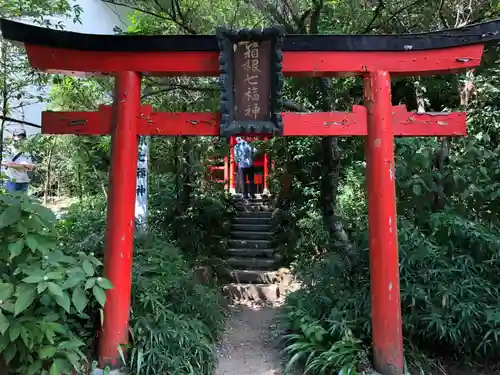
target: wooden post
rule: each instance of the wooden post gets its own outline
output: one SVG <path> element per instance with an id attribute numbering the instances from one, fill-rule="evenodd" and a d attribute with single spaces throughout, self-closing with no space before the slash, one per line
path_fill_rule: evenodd
<path id="1" fill-rule="evenodd" d="M 373 349 L 374 366 L 376 371 L 384 375 L 401 375 L 403 371 L 403 353 L 398 250 L 396 205 L 395 196 L 394 141 L 392 119 L 391 92 L 390 74 L 385 71 L 375 71 L 370 73 L 365 82 L 365 104 L 367 108 L 367 139 L 368 203 L 370 266 Z"/>
<path id="2" fill-rule="evenodd" d="M 229 160 L 227 155 L 225 156 L 224 157 L 224 190 L 229 190 Z"/>
<path id="3" fill-rule="evenodd" d="M 105 275 L 113 285 L 113 289 L 107 291 L 102 334 L 100 339 L 99 358 L 100 366 L 119 366 L 119 346 L 128 343 L 129 314 L 131 298 L 132 259 L 133 251 L 134 227 L 134 214 L 136 194 L 136 180 L 138 153 L 137 120 L 140 104 L 141 75 L 135 72 L 122 72 L 117 74 L 115 86 L 114 113 L 112 123 L 112 149 L 109 193 L 108 197 L 107 226 L 104 267 Z"/>
<path id="4" fill-rule="evenodd" d="M 230 138 L 230 152 L 229 179 L 229 190 L 232 194 L 236 193 L 235 184 L 236 175 L 235 166 L 234 149 L 236 141 L 236 137 L 232 136 Z"/>
<path id="5" fill-rule="evenodd" d="M 263 194 L 268 195 L 269 195 L 268 184 L 269 165 L 269 161 L 267 151 L 264 155 L 263 175 Z M 268 141 L 270 139 L 267 137 L 265 137 L 264 141 Z"/>

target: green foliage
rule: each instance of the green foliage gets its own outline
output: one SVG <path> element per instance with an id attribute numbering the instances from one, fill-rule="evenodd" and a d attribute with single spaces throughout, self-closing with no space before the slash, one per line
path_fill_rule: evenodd
<path id="1" fill-rule="evenodd" d="M 221 307 L 223 299 L 216 285 L 200 285 L 195 278 L 191 269 L 194 262 L 211 254 L 222 247 L 218 233 L 221 229 L 217 228 L 224 215 L 225 202 L 209 191 L 194 197 L 194 203 L 200 206 L 199 216 L 188 216 L 195 210 L 188 208 L 187 214 L 175 219 L 173 207 L 175 202 L 168 199 L 173 192 L 171 179 L 155 176 L 151 188 L 151 218 L 149 234 L 138 236 L 135 241 L 133 271 L 131 327 L 131 345 L 126 362 L 131 370 L 138 374 L 208 374 L 215 364 L 215 341 L 221 329 L 224 316 Z M 84 249 L 94 252 L 102 259 L 105 222 L 105 204 L 102 197 L 92 197 L 72 206 L 59 223 L 60 239 L 66 247 L 71 248 L 76 252 Z M 94 349 L 96 325 L 87 323 L 81 334 L 87 341 L 90 348 Z M 173 227 L 181 219 L 184 230 L 179 230 L 177 239 L 173 240 Z M 190 234 L 194 240 L 199 236 L 205 239 L 206 244 L 196 242 L 192 244 L 187 240 Z M 200 224 L 205 217 L 210 218 L 207 227 Z M 178 243 L 186 243 L 186 249 L 179 250 Z M 99 306 L 93 304 L 94 316 Z M 215 238 L 209 238 L 207 232 Z"/>
<path id="2" fill-rule="evenodd" d="M 499 70 L 492 68 L 499 55 L 492 47 L 475 83 L 477 89 L 468 101 L 470 136 L 462 140 L 402 139 L 396 140 L 397 184 L 401 263 L 401 291 L 407 358 L 415 363 L 423 358 L 417 354 L 475 359 L 498 358 L 498 287 L 499 183 L 498 178 Z M 359 139 L 335 139 L 337 170 L 327 163 L 321 137 L 304 138 L 272 139 L 270 152 L 276 164 L 271 183 L 274 193 L 279 193 L 285 172 L 292 178 L 292 192 L 282 200 L 290 204 L 279 215 L 278 237 L 282 243 L 280 250 L 295 266 L 305 287 L 289 297 L 282 321 L 287 329 L 286 352 L 294 361 L 302 362 L 310 373 L 353 373 L 364 369 L 371 339 L 370 324 L 366 204 L 364 197 L 363 146 Z M 134 345 L 131 352 L 134 369 L 154 373 L 208 373 L 213 363 L 212 335 L 219 330 L 220 315 L 212 299 L 217 299 L 212 288 L 194 284 L 188 265 L 201 258 L 222 254 L 228 205 L 225 197 L 202 180 L 209 158 L 227 152 L 227 146 L 212 147 L 210 137 L 166 137 L 153 139 L 151 151 L 151 226 L 172 240 L 138 244 L 134 276 Z M 125 33 L 149 34 L 208 33 L 221 24 L 237 27 L 282 24 L 289 33 L 396 33 L 434 30 L 499 17 L 500 8 L 489 0 L 478 0 L 473 7 L 453 0 L 425 1 L 344 2 L 340 1 L 279 3 L 259 0 L 238 3 L 191 0 L 176 0 L 166 3 L 137 0 L 120 2 L 139 10 L 131 15 L 132 25 Z M 107 188 L 109 138 L 66 137 L 62 142 L 47 138 L 38 147 L 43 158 L 44 194 L 56 190 L 64 194 L 96 197 Z M 145 77 L 142 98 L 157 110 L 180 111 L 212 111 L 218 106 L 219 94 L 214 78 Z M 446 110 L 460 106 L 456 88 L 472 82 L 463 76 L 414 79 L 393 79 L 393 102 L 406 104 L 410 110 L 421 104 L 429 110 Z M 288 79 L 284 96 L 309 110 L 346 109 L 361 102 L 362 86 L 359 78 L 335 79 L 325 93 L 316 80 Z M 52 99 L 55 109 L 75 110 L 93 108 L 110 100 L 111 88 L 109 78 L 55 78 Z M 73 249 L 75 258 L 80 250 L 102 254 L 104 208 L 78 207 L 60 224 L 63 234 L 62 242 Z M 4 77 L 12 77 L 27 60 L 12 48 L 12 64 L 2 66 Z M 19 16 L 20 1 L 0 4 L 1 12 Z M 48 8 L 70 11 L 64 2 L 50 0 Z M 334 229 L 328 219 L 334 216 L 339 219 Z M 322 189 L 330 177 L 334 188 Z M 32 1 L 34 9 L 40 11 L 41 1 Z M 326 196 L 334 206 L 324 207 Z M 25 82 L 46 83 L 40 78 Z M 10 110 L 10 104 L 3 107 L 4 114 Z"/>
<path id="3" fill-rule="evenodd" d="M 0 43 L 0 116 L 0 155 L 2 155 L 5 128 L 11 118 L 20 119 L 17 115 L 23 113 L 24 107 L 45 101 L 42 92 L 37 90 L 41 88 L 49 82 L 48 74 L 37 72 L 31 68 L 25 52 L 21 47 L 2 39 Z M 59 21 L 54 22 L 54 16 L 60 15 L 72 18 L 73 22 L 80 22 L 80 16 L 83 10 L 81 6 L 77 4 L 72 0 L 0 0 L 0 18 L 30 21 L 42 26 L 60 29 L 64 28 L 63 22 Z"/>
<path id="4" fill-rule="evenodd" d="M 77 1 L 69 0 L 15 0 L 0 0 L 0 17 L 9 19 L 22 18 L 30 18 L 35 22 L 49 26 L 54 26 L 49 18 L 55 15 L 65 15 L 74 17 L 74 22 L 79 22 L 79 17 L 83 10 L 80 5 L 73 3 Z M 60 26 L 59 22 L 56 26 Z"/>
<path id="5" fill-rule="evenodd" d="M 176 240 L 184 255 L 192 261 L 222 256 L 227 246 L 227 238 L 229 230 L 228 221 L 232 214 L 230 201 L 224 191 L 208 181 L 200 181 L 197 177 L 195 188 L 192 192 L 189 201 L 189 205 L 185 208 L 180 204 L 175 184 L 175 176 L 171 174 L 155 174 L 151 180 L 150 208 L 151 216 L 151 229 L 169 234 Z"/>
<path id="6" fill-rule="evenodd" d="M 432 345 L 447 355 L 460 356 L 465 355 L 471 358 L 497 358 L 500 341 L 500 308 L 497 297 L 500 292 L 500 279 L 497 270 L 500 265 L 498 254 L 500 228 L 485 227 L 476 221 L 461 217 L 450 212 L 442 212 L 429 215 L 429 225 L 433 233 L 423 232 L 411 224 L 403 223 L 400 230 L 401 266 L 401 296 L 403 308 L 403 319 L 407 338 L 424 348 Z"/>
<path id="7" fill-rule="evenodd" d="M 427 369 L 435 364 L 435 358 L 483 362 L 500 360 L 498 353 L 500 348 L 499 259 L 498 174 L 499 106 L 500 93 L 493 82 L 499 82 L 500 72 L 495 68 L 489 68 L 476 77 L 473 100 L 469 105 L 468 136 L 460 139 L 397 139 L 396 144 L 396 164 L 402 317 L 405 342 L 405 357 L 410 365 Z M 371 337 L 367 214 L 362 150 L 344 148 L 343 167 L 338 176 L 339 192 L 336 201 L 336 214 L 340 216 L 356 256 L 349 257 L 326 225 L 321 211 L 319 183 L 306 182 L 315 171 L 311 166 L 318 160 L 314 143 L 308 148 L 303 141 L 295 141 L 289 147 L 290 152 L 286 166 L 293 174 L 291 202 L 281 214 L 282 251 L 293 260 L 304 287 L 288 297 L 285 312 L 281 320 L 287 333 L 286 350 L 292 360 L 297 360 L 313 373 L 320 373 L 314 363 L 323 363 L 328 371 L 340 371 L 344 365 L 351 364 L 358 370 L 364 370 L 366 354 L 370 351 Z M 346 354 L 344 362 L 327 354 L 344 345 L 345 337 L 354 338 L 353 358 Z M 450 90 L 455 77 L 423 82 L 426 86 Z M 430 102 L 434 107 L 456 105 L 455 100 L 443 95 L 440 102 L 435 96 Z M 342 148 L 353 143 L 347 140 L 338 140 Z M 493 57 L 498 55 L 497 50 L 490 50 Z M 435 160 L 445 160 L 441 167 Z M 396 82 L 400 90 L 402 82 Z"/>
<path id="8" fill-rule="evenodd" d="M 130 368 L 138 374 L 210 374 L 214 367 L 215 359 L 214 343 L 221 329 L 224 317 L 222 307 L 222 296 L 215 286 L 199 284 L 189 266 L 173 243 L 157 235 L 151 235 L 138 243 L 134 255 L 132 317 L 133 339 Z"/>
<path id="9" fill-rule="evenodd" d="M 182 215 L 176 217 L 173 224 L 177 239 L 180 247 L 184 253 L 194 259 L 199 259 L 202 257 L 222 257 L 225 253 L 227 246 L 227 240 L 229 236 L 229 226 L 227 225 L 231 216 L 231 206 L 227 196 L 222 192 L 219 193 L 207 191 L 196 195 L 192 204 Z"/>
<path id="10" fill-rule="evenodd" d="M 0 269 L 0 351 L 5 362 L 14 373 L 24 374 L 51 374 L 69 373 L 73 370 L 81 371 L 87 359 L 86 352 L 86 345 L 68 322 L 73 319 L 88 319 L 87 308 L 90 302 L 95 299 L 103 306 L 105 302 L 104 290 L 112 287 L 109 281 L 97 275 L 101 262 L 92 255 L 81 252 L 69 254 L 58 246 L 55 224 L 55 217 L 51 211 L 23 195 L 4 195 L 0 195 L 0 257 L 2 261 Z"/>
<path id="11" fill-rule="evenodd" d="M 72 250 L 73 252 L 84 251 L 88 253 L 92 252 L 96 254 L 98 258 L 103 259 L 104 240 L 106 225 L 106 203 L 103 196 L 88 197 L 79 203 L 73 204 L 58 222 L 57 225 L 59 236 L 59 241 L 63 242 L 65 247 Z"/>
<path id="12" fill-rule="evenodd" d="M 287 373 L 292 370 L 294 365 L 299 363 L 303 365 L 306 373 L 319 374 L 330 374 L 336 372 L 340 374 L 349 374 L 356 375 L 361 364 L 367 362 L 365 351 L 360 340 L 354 337 L 348 323 L 344 320 L 345 316 L 335 309 L 330 314 L 326 325 L 311 316 L 305 307 L 301 305 L 301 299 L 295 300 L 291 297 L 292 302 L 288 304 L 285 311 L 281 317 L 282 323 L 286 323 L 291 332 L 283 336 L 285 346 L 284 353 L 290 357 L 285 369 Z"/>

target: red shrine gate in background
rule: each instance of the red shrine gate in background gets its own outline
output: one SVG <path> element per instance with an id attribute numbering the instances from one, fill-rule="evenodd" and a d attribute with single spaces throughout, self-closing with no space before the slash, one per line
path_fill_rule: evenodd
<path id="1" fill-rule="evenodd" d="M 224 188 L 231 193 L 237 193 L 238 177 L 237 172 L 238 164 L 235 160 L 234 155 L 234 148 L 236 144 L 236 136 L 230 136 L 229 141 L 230 148 L 229 151 L 229 155 L 224 156 L 223 161 L 214 160 L 214 164 L 207 167 L 208 179 L 215 182 L 224 183 Z M 270 163 L 267 152 L 256 156 L 253 164 L 255 168 L 255 173 L 254 182 L 256 186 L 256 194 L 269 194 L 268 183 L 269 169 Z M 257 136 L 253 137 L 247 136 L 243 138 L 250 142 L 255 140 L 264 141 L 268 140 L 268 138 L 264 136 Z"/>
<path id="2" fill-rule="evenodd" d="M 459 136 L 467 134 L 465 113 L 409 113 L 404 106 L 393 106 L 391 102 L 391 76 L 445 73 L 476 67 L 480 64 L 485 42 L 500 40 L 500 20 L 453 30 L 415 35 L 370 36 L 324 35 L 287 35 L 283 41 L 283 74 L 293 77 L 321 77 L 345 75 L 363 76 L 364 82 L 364 106 L 355 106 L 352 112 L 282 113 L 266 131 L 252 132 L 266 136 L 365 136 L 367 164 L 373 353 L 375 370 L 385 375 L 403 374 L 403 352 L 395 194 L 394 136 Z M 140 103 L 141 75 L 178 76 L 217 76 L 223 68 L 218 59 L 220 50 L 216 36 L 135 36 L 89 35 L 44 29 L 1 19 L 0 25 L 4 38 L 24 44 L 32 67 L 46 72 L 112 74 L 117 78 L 114 108 L 103 106 L 96 112 L 44 112 L 42 118 L 43 134 L 112 135 L 112 165 L 110 176 L 105 257 L 105 274 L 114 286 L 107 294 L 99 354 L 100 365 L 119 366 L 119 345 L 127 344 L 131 286 L 138 135 L 167 136 L 232 136 L 221 125 L 228 119 L 216 113 L 174 113 L 154 112 L 151 107 Z"/>

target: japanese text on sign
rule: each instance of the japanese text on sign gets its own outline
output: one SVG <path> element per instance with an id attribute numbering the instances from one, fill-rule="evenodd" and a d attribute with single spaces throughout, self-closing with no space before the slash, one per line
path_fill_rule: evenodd
<path id="1" fill-rule="evenodd" d="M 269 83 L 270 71 L 270 43 L 266 41 L 262 42 L 248 41 L 238 42 L 235 52 L 235 117 L 240 120 L 267 120 L 268 115 L 270 82 Z"/>
<path id="2" fill-rule="evenodd" d="M 245 95 L 247 105 L 245 108 L 245 116 L 257 119 L 260 112 L 259 101 L 259 95 L 257 85 L 258 85 L 259 61 L 259 52 L 258 43 L 254 42 L 245 42 L 244 45 L 245 50 L 244 55 L 245 60 L 242 67 L 246 73 L 246 77 L 244 81 L 247 85 Z"/>
<path id="3" fill-rule="evenodd" d="M 138 157 L 136 181 L 136 198 L 135 211 L 136 223 L 142 227 L 145 228 L 147 224 L 148 208 L 148 166 L 149 144 L 149 137 L 139 137 Z"/>

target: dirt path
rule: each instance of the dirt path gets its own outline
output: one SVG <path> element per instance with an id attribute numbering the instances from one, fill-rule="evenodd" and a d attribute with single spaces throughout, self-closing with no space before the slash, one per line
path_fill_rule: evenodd
<path id="1" fill-rule="evenodd" d="M 232 308 L 232 313 L 228 321 L 228 325 L 222 341 L 218 349 L 219 365 L 214 375 L 282 375 L 282 367 L 280 359 L 279 350 L 276 346 L 273 337 L 273 320 L 277 314 L 277 309 L 272 307 L 256 307 L 241 305 L 237 305 Z"/>

